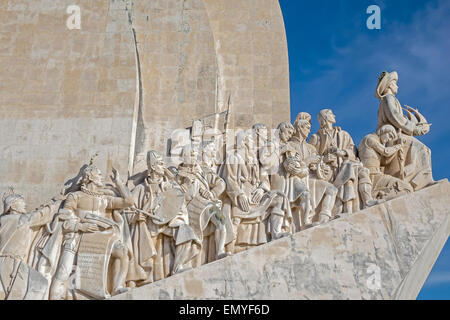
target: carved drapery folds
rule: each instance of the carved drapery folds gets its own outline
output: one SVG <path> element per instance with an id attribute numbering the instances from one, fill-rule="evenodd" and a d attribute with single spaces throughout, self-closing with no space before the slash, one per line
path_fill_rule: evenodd
<path id="1" fill-rule="evenodd" d="M 294 123 L 282 122 L 275 131 L 257 123 L 246 131 L 210 132 L 204 129 L 201 120 L 195 121 L 192 128 L 179 130 L 172 137 L 167 159 L 154 150 L 147 153 L 147 170 L 130 177 L 125 184 L 115 169 L 111 178 L 112 184 L 106 184 L 93 159 L 81 168 L 77 176 L 66 184 L 59 195 L 31 213 L 26 210 L 24 198 L 11 189 L 3 198 L 4 211 L 0 216 L 0 299 L 103 299 L 225 257 L 329 221 L 404 194 L 419 190 L 433 183 L 430 150 L 413 136 L 429 133 L 430 125 L 419 111 L 410 107 L 402 108 L 396 97 L 398 74 L 383 72 L 379 78 L 375 96 L 380 100 L 377 129 L 363 138 L 357 148 L 349 133 L 336 125 L 336 118 L 331 109 L 323 109 L 318 115 L 320 129 L 310 137 L 311 115 L 305 112 L 299 113 Z"/>

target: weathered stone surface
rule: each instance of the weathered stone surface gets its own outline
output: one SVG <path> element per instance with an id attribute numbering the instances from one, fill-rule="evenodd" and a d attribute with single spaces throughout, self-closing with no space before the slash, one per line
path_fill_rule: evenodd
<path id="1" fill-rule="evenodd" d="M 113 297 L 113 299 L 328 299 L 411 299 L 416 297 L 447 239 L 450 232 L 450 184 L 445 180 L 430 187 L 327 223 L 234 255 L 131 291 L 127 293 Z M 380 286 L 378 290 L 369 284 L 374 270 L 378 268 L 380 272 Z"/>
<path id="2" fill-rule="evenodd" d="M 34 208 L 57 194 L 65 181 L 77 174 L 81 165 L 87 162 L 94 152 L 99 151 L 101 170 L 110 172 L 112 162 L 122 172 L 126 172 L 128 166 L 136 89 L 136 67 L 134 43 L 125 10 L 115 10 L 109 7 L 117 1 L 88 0 L 76 1 L 81 9 L 81 30 L 69 30 L 66 26 L 67 15 L 66 10 L 74 1 L 22 0 L 4 0 L 0 6 L 0 28 L 2 37 L 7 37 L 8 41 L 1 40 L 0 59 L 0 177 L 0 193 L 11 185 L 24 194 L 30 207 Z"/>
<path id="3" fill-rule="evenodd" d="M 81 8 L 81 30 L 70 30 L 66 27 L 67 7 L 75 3 L 70 0 L 55 1 L 45 0 L 3 0 L 0 4 L 0 173 L 0 192 L 2 193 L 11 185 L 24 194 L 30 207 L 36 207 L 58 193 L 63 182 L 74 176 L 94 152 L 99 151 L 100 170 L 110 173 L 112 164 L 123 174 L 139 163 L 145 168 L 145 154 L 150 148 L 166 153 L 166 142 L 173 129 L 188 127 L 193 120 L 226 110 L 228 99 L 233 107 L 230 127 L 247 127 L 256 122 L 263 122 L 272 128 L 282 120 L 290 120 L 289 79 L 287 45 L 281 10 L 276 0 L 107 0 L 82 0 L 75 2 Z"/>

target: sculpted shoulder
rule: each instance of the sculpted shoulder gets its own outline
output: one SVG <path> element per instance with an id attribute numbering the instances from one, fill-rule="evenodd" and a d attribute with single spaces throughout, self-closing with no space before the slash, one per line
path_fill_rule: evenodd
<path id="1" fill-rule="evenodd" d="M 320 135 L 318 133 L 314 133 L 314 134 L 310 136 L 309 143 L 310 144 L 314 146 L 316 146 L 320 144 Z"/>

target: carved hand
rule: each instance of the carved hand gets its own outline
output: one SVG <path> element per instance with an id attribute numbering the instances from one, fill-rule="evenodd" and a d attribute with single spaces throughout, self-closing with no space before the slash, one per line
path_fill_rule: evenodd
<path id="1" fill-rule="evenodd" d="M 183 224 L 184 224 L 184 221 L 180 219 L 176 218 L 171 221 L 170 222 L 168 226 L 172 228 L 174 228 L 178 227 Z"/>
<path id="2" fill-rule="evenodd" d="M 347 153 L 346 151 L 341 149 L 337 149 L 336 154 L 336 155 L 340 157 L 344 157 L 348 154 Z"/>
<path id="3" fill-rule="evenodd" d="M 304 167 L 302 167 L 301 169 L 300 167 L 299 173 L 297 175 L 298 177 L 303 178 L 309 175 L 309 171 L 308 168 Z"/>
<path id="4" fill-rule="evenodd" d="M 213 193 L 208 190 L 204 189 L 200 189 L 200 193 L 205 199 L 209 199 L 210 200 L 214 199 L 214 197 Z"/>
<path id="5" fill-rule="evenodd" d="M 331 173 L 331 169 L 329 165 L 325 164 L 324 163 L 321 167 L 323 171 L 323 173 L 327 176 Z"/>
<path id="6" fill-rule="evenodd" d="M 112 171 L 113 175 L 111 177 L 112 181 L 117 184 L 117 182 L 120 182 L 121 180 L 121 178 L 119 172 L 113 167 L 112 166 Z"/>
<path id="7" fill-rule="evenodd" d="M 310 163 L 309 166 L 309 170 L 312 171 L 317 171 L 317 164 L 315 163 Z"/>
<path id="8" fill-rule="evenodd" d="M 319 163 L 321 159 L 322 158 L 318 155 L 313 155 L 312 157 L 311 155 L 311 159 L 310 163 L 315 164 Z"/>
<path id="9" fill-rule="evenodd" d="M 249 203 L 247 198 L 246 195 L 242 194 L 237 197 L 237 199 L 238 203 L 242 211 L 247 212 L 249 212 Z"/>
<path id="10" fill-rule="evenodd" d="M 97 225 L 92 223 L 82 223 L 80 227 L 79 228 L 80 231 L 87 233 L 92 233 L 98 231 L 99 231 L 99 229 Z"/>
<path id="11" fill-rule="evenodd" d="M 137 215 L 136 220 L 138 222 L 145 222 L 147 220 L 147 216 L 144 214 L 139 212 Z"/>
<path id="12" fill-rule="evenodd" d="M 428 124 L 418 123 L 420 124 L 417 124 L 413 131 L 413 135 L 414 135 L 418 136 L 427 134 L 430 130 L 430 125 Z"/>
<path id="13" fill-rule="evenodd" d="M 252 198 L 252 202 L 254 203 L 259 203 L 261 200 L 264 193 L 264 190 L 259 188 L 258 189 L 257 188 L 253 194 Z"/>
<path id="14" fill-rule="evenodd" d="M 299 174 L 301 169 L 298 165 L 298 162 L 293 161 L 289 161 L 286 166 L 286 171 L 293 175 L 297 175 Z"/>

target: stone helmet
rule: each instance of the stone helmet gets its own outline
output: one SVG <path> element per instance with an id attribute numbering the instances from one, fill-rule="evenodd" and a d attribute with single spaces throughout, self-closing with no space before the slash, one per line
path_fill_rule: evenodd
<path id="1" fill-rule="evenodd" d="M 4 210 L 2 214 L 6 214 L 10 212 L 15 203 L 20 200 L 24 201 L 24 199 L 22 195 L 15 193 L 14 189 L 11 187 L 3 196 L 2 201 L 3 199 Z"/>

